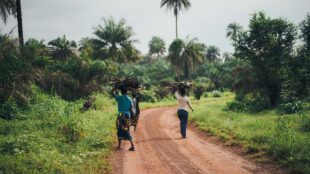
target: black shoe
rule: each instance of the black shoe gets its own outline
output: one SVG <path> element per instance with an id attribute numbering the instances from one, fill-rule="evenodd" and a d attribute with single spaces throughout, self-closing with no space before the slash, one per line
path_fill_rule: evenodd
<path id="1" fill-rule="evenodd" d="M 129 147 L 129 151 L 135 151 L 135 147 L 134 146 L 130 148 Z"/>

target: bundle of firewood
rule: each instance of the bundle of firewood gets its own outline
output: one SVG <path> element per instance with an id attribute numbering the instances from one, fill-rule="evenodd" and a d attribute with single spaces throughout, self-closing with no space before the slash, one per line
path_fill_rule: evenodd
<path id="1" fill-rule="evenodd" d="M 170 84 L 168 88 L 173 92 L 180 89 L 187 89 L 187 90 L 191 88 L 193 85 L 192 83 L 188 82 L 174 82 L 170 83 Z"/>
<path id="2" fill-rule="evenodd" d="M 112 78 L 110 79 L 112 86 L 113 84 L 113 90 L 119 90 L 123 88 L 126 88 L 129 92 L 134 93 L 139 93 L 139 92 L 142 88 L 143 84 L 136 79 L 134 78 L 128 78 L 121 80 L 123 79 L 117 78 Z"/>

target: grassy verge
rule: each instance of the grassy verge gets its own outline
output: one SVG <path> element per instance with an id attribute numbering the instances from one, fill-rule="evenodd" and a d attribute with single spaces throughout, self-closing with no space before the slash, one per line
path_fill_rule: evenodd
<path id="1" fill-rule="evenodd" d="M 309 113 L 303 115 L 279 115 L 274 111 L 268 111 L 258 114 L 237 113 L 225 111 L 223 111 L 225 104 L 233 99 L 233 97 L 224 97 L 220 98 L 208 98 L 206 101 L 195 106 L 195 111 L 189 119 L 197 124 L 200 129 L 207 132 L 212 135 L 216 136 L 228 144 L 237 144 L 242 145 L 243 148 L 257 158 L 260 154 L 268 153 L 282 165 L 288 168 L 293 172 L 310 173 L 310 144 L 309 121 L 310 123 Z"/>
<path id="2" fill-rule="evenodd" d="M 35 88 L 35 94 L 31 100 L 29 108 L 19 112 L 19 119 L 11 120 L 6 120 L 0 119 L 0 173 L 4 173 L 8 174 L 13 173 L 88 173 L 109 172 L 111 168 L 106 159 L 110 153 L 113 141 L 115 117 L 116 109 L 114 104 L 106 97 L 102 95 L 98 95 L 95 104 L 96 107 L 82 113 L 79 110 L 82 105 L 83 101 L 67 102 L 58 98 L 47 95 Z"/>

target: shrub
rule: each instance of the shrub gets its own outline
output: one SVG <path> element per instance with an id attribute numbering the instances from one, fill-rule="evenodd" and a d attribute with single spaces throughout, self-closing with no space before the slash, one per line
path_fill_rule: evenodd
<path id="1" fill-rule="evenodd" d="M 75 108 L 69 104 L 65 109 L 65 115 L 62 126 L 61 127 L 61 131 L 65 137 L 68 142 L 77 142 L 82 136 L 83 132 L 82 123 L 79 119 L 74 117 L 74 115 L 76 112 Z"/>
<path id="2" fill-rule="evenodd" d="M 144 91 L 141 96 L 141 101 L 144 102 L 152 102 L 152 103 L 156 102 L 156 99 L 152 96 L 154 96 L 151 91 Z"/>
<path id="3" fill-rule="evenodd" d="M 255 96 L 254 98 L 250 100 L 246 100 L 244 101 L 246 105 L 247 109 L 248 112 L 253 113 L 257 113 L 262 111 L 268 108 L 269 108 L 269 103 L 267 99 L 263 96 Z"/>
<path id="4" fill-rule="evenodd" d="M 246 111 L 246 107 L 244 103 L 239 101 L 235 101 L 237 100 L 230 102 L 229 101 L 224 109 L 226 111 L 242 112 Z"/>
<path id="5" fill-rule="evenodd" d="M 228 103 L 225 109 L 223 110 L 229 110 L 237 112 L 242 112 L 257 113 L 262 111 L 270 107 L 269 104 L 269 103 L 266 97 L 258 94 L 248 94 L 246 95 L 242 95 L 242 97 L 239 95 L 237 95 L 234 101 Z"/>
<path id="6" fill-rule="evenodd" d="M 31 64 L 36 67 L 43 68 L 49 64 L 50 62 L 50 58 L 48 57 L 35 57 Z"/>
<path id="7" fill-rule="evenodd" d="M 310 171 L 309 163 L 310 157 L 310 148 L 309 144 L 308 137 L 302 134 L 298 134 L 290 125 L 289 119 L 280 116 L 277 121 L 277 125 L 274 136 L 271 140 L 271 146 L 270 150 L 272 155 L 284 165 L 289 168 L 291 172 L 302 173 L 309 173 Z"/>
<path id="8" fill-rule="evenodd" d="M 10 120 L 16 118 L 17 118 L 18 112 L 18 107 L 13 98 L 11 96 L 7 101 L 0 106 L 0 117 L 5 119 Z"/>
<path id="9" fill-rule="evenodd" d="M 159 88 L 155 90 L 155 94 L 157 99 L 162 99 L 166 97 L 170 94 L 170 91 L 167 89 L 163 88 Z"/>
<path id="10" fill-rule="evenodd" d="M 200 100 L 200 99 L 202 95 L 205 91 L 205 87 L 201 85 L 197 85 L 199 86 L 195 86 L 194 90 L 193 90 L 195 98 L 198 100 Z"/>
<path id="11" fill-rule="evenodd" d="M 301 101 L 293 101 L 295 102 L 290 102 L 282 104 L 280 104 L 278 108 L 278 112 L 281 114 L 289 114 L 298 113 L 302 111 L 303 109 L 303 105 Z"/>
<path id="12" fill-rule="evenodd" d="M 206 91 L 203 95 L 206 99 L 209 95 Z"/>
<path id="13" fill-rule="evenodd" d="M 222 92 L 218 91 L 219 90 L 214 90 L 211 95 L 216 98 L 222 97 Z"/>

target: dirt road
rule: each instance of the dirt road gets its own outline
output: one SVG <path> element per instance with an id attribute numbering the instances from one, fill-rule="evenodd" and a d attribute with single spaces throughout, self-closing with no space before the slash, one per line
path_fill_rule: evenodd
<path id="1" fill-rule="evenodd" d="M 230 174 L 253 173 L 273 173 L 261 168 L 253 163 L 242 157 L 221 146 L 208 142 L 207 138 L 203 138 L 199 133 L 190 129 L 187 130 L 187 138 L 185 139 L 181 138 L 179 131 L 179 119 L 175 116 L 176 108 L 159 108 L 157 109 L 151 109 L 143 111 L 141 115 L 136 133 L 132 133 L 136 147 L 136 151 L 134 152 L 128 151 L 129 146 L 129 142 L 123 142 L 121 150 L 116 150 L 112 158 L 113 173 L 118 174 L 170 174 L 200 174 L 204 173 L 211 174 Z"/>

